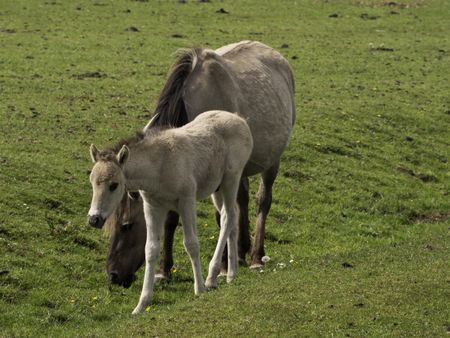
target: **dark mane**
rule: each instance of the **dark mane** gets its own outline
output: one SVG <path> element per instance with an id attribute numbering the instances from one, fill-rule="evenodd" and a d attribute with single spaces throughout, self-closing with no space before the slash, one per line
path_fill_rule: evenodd
<path id="1" fill-rule="evenodd" d="M 186 79 L 192 71 L 196 64 L 198 57 L 202 53 L 202 48 L 192 48 L 178 51 L 178 59 L 172 67 L 167 80 L 158 99 L 157 104 L 150 127 L 151 128 L 155 126 L 164 126 L 179 127 L 188 123 L 188 119 L 185 105 L 183 99 L 183 91 L 184 83 Z"/>
<path id="2" fill-rule="evenodd" d="M 107 161 L 112 161 L 116 160 L 116 154 L 119 152 L 123 145 L 128 145 L 126 146 L 131 147 L 144 139 L 146 135 L 145 133 L 139 131 L 139 132 L 134 133 L 136 134 L 132 136 L 125 139 L 120 140 L 119 142 L 112 146 L 101 151 L 99 155 L 100 156 L 100 160 Z"/>

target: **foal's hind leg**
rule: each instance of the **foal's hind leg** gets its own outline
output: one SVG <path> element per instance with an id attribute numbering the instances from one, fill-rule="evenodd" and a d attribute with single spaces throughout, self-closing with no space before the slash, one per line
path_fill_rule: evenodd
<path id="1" fill-rule="evenodd" d="M 213 288 L 217 287 L 217 279 L 220 269 L 220 261 L 226 242 L 228 246 L 228 261 L 227 282 L 231 282 L 236 274 L 237 268 L 237 231 L 238 211 L 236 203 L 236 199 L 239 181 L 234 177 L 230 177 L 224 180 L 219 191 L 213 194 L 213 200 L 215 205 L 221 212 L 221 225 L 219 237 L 213 257 L 209 265 L 209 271 L 206 283 L 207 288 Z"/>
<path id="2" fill-rule="evenodd" d="M 239 207 L 238 244 L 238 261 L 240 266 L 246 266 L 246 254 L 250 252 L 251 243 L 250 239 L 249 230 L 248 203 L 249 205 L 249 181 L 248 177 L 242 177 L 240 181 L 237 198 L 237 202 Z M 222 257 L 221 275 L 226 274 L 228 257 L 227 250 L 227 246 Z M 216 210 L 216 220 L 220 228 L 220 213 Z"/>
<path id="3" fill-rule="evenodd" d="M 194 276 L 194 287 L 195 295 L 205 291 L 205 286 L 201 270 L 200 259 L 200 247 L 197 235 L 196 216 L 196 202 L 195 197 L 179 199 L 178 208 L 182 221 L 184 236 L 184 246 L 190 258 Z"/>
<path id="4" fill-rule="evenodd" d="M 279 167 L 279 162 L 264 172 L 262 174 L 259 189 L 256 198 L 256 204 L 257 217 L 254 244 L 251 255 L 252 262 L 251 263 L 251 268 L 258 268 L 264 265 L 261 259 L 265 255 L 264 248 L 265 226 L 266 219 L 270 209 L 272 200 L 272 187 L 277 175 Z"/>
<path id="5" fill-rule="evenodd" d="M 160 280 L 169 279 L 171 270 L 173 266 L 173 247 L 174 237 L 175 231 L 178 225 L 179 219 L 179 214 L 173 211 L 169 211 L 164 226 L 164 243 L 162 255 L 160 263 L 160 271 L 155 277 Z"/>

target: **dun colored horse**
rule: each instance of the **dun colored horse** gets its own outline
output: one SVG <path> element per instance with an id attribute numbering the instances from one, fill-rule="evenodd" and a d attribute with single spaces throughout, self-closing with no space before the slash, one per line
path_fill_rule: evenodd
<path id="1" fill-rule="evenodd" d="M 245 167 L 239 188 L 237 200 L 240 212 L 239 217 L 238 254 L 240 264 L 245 263 L 246 255 L 251 249 L 248 219 L 249 186 L 248 177 L 260 173 L 261 179 L 256 201 L 256 225 L 254 243 L 251 253 L 251 267 L 259 267 L 263 265 L 265 224 L 272 200 L 272 186 L 277 175 L 281 156 L 288 143 L 295 120 L 294 87 L 294 80 L 291 68 L 285 58 L 273 49 L 259 42 L 243 41 L 214 50 L 206 49 L 191 49 L 182 51 L 172 69 L 160 96 L 153 117 L 143 130 L 148 130 L 162 126 L 180 127 L 205 111 L 215 109 L 237 112 L 246 119 L 252 133 L 254 146 L 250 159 Z M 105 228 L 110 237 L 110 247 L 107 263 L 107 271 L 111 282 L 128 287 L 135 280 L 135 273 L 144 261 L 145 229 L 142 201 L 137 193 L 124 194 L 121 204 L 107 222 Z M 178 214 L 170 210 L 165 221 L 164 248 L 160 269 L 162 277 L 168 277 L 173 264 L 172 252 L 173 236 L 179 220 Z"/>
<path id="2" fill-rule="evenodd" d="M 126 190 L 139 191 L 143 199 L 147 232 L 145 250 L 145 269 L 144 282 L 139 302 L 133 312 L 135 314 L 144 311 L 152 297 L 155 273 L 155 265 L 160 249 L 160 238 L 167 213 L 172 210 L 181 216 L 184 235 L 184 246 L 191 260 L 194 277 L 194 289 L 196 294 L 206 291 L 204 287 L 211 288 L 217 287 L 217 277 L 220 271 L 220 261 L 227 241 L 228 246 L 228 263 L 227 282 L 233 281 L 237 268 L 237 236 L 238 212 L 236 201 L 240 178 L 252 151 L 253 143 L 251 132 L 245 120 L 237 115 L 222 111 L 207 111 L 183 127 L 161 130 L 150 129 L 131 140 L 124 142 L 117 153 L 111 149 L 100 153 L 93 144 L 90 151 L 94 166 L 90 176 L 93 191 L 93 195 L 88 217 L 89 224 L 95 227 L 102 227 L 105 221 L 119 205 Z M 195 205 L 197 200 L 212 195 L 216 209 L 221 213 L 221 229 L 216 248 L 210 264 L 206 285 L 203 280 L 200 263 L 199 242 L 197 237 Z"/>

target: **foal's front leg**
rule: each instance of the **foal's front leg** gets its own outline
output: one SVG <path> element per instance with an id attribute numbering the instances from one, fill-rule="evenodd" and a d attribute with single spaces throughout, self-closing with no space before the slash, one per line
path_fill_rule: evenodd
<path id="1" fill-rule="evenodd" d="M 145 268 L 144 281 L 139 302 L 132 314 L 137 314 L 143 312 L 150 303 L 152 298 L 155 275 L 156 262 L 159 254 L 160 246 L 160 238 L 165 218 L 168 210 L 164 208 L 160 208 L 152 206 L 144 201 L 144 209 L 147 231 L 147 236 L 145 250 L 145 259 L 146 263 Z"/>
<path id="2" fill-rule="evenodd" d="M 194 276 L 194 287 L 195 295 L 206 291 L 205 285 L 201 270 L 200 257 L 200 247 L 197 234 L 196 219 L 196 201 L 195 196 L 191 198 L 180 199 L 178 207 L 178 211 L 181 217 L 184 235 L 184 245 L 187 252 L 190 257 Z"/>

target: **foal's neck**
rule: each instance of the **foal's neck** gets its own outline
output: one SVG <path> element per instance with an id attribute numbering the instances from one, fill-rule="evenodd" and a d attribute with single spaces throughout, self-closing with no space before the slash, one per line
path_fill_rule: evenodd
<path id="1" fill-rule="evenodd" d="M 153 148 L 151 145 L 145 144 L 143 145 L 135 145 L 130 148 L 130 156 L 123 168 L 126 181 L 127 189 L 131 191 L 144 190 L 146 186 L 159 179 L 159 174 L 156 166 L 159 161 L 152 158 Z"/>

